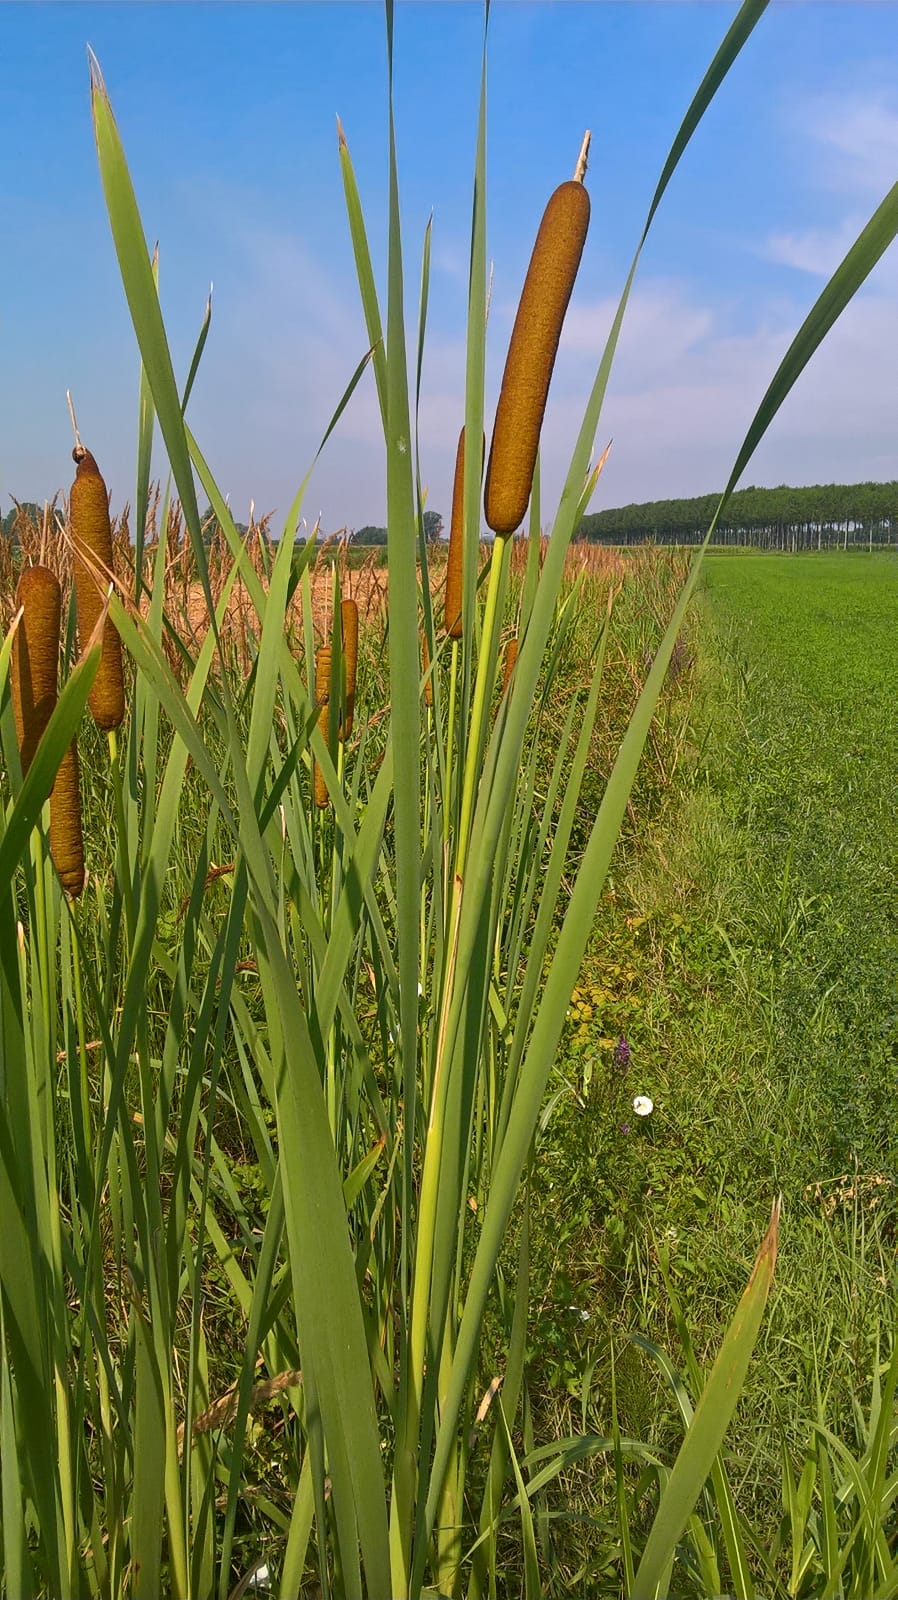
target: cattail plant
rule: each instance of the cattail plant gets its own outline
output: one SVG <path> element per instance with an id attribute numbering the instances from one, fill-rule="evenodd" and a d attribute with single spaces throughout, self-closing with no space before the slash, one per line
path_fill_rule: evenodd
<path id="1" fill-rule="evenodd" d="M 560 185 L 549 199 L 539 228 L 513 328 L 496 413 L 485 487 L 485 513 L 488 526 L 499 536 L 510 536 L 522 523 L 529 500 L 548 391 L 562 327 L 586 239 L 591 205 L 583 182 L 589 141 L 587 132 L 574 179 Z"/>
<path id="2" fill-rule="evenodd" d="M 57 682 L 61 619 L 61 588 L 56 575 L 45 566 L 36 565 L 24 569 L 16 589 L 16 605 L 22 612 L 14 640 L 11 661 L 11 691 L 16 732 L 23 775 L 27 772 L 57 701 Z"/>
<path id="3" fill-rule="evenodd" d="M 341 603 L 341 619 L 343 658 L 345 665 L 345 701 L 344 714 L 340 727 L 339 736 L 342 741 L 350 737 L 353 728 L 358 654 L 359 617 L 358 606 L 353 598 L 344 598 Z"/>
<path id="4" fill-rule="evenodd" d="M 72 452 L 77 468 L 70 494 L 70 511 L 73 547 L 73 570 L 79 637 L 82 650 L 86 647 L 101 614 L 113 568 L 112 538 L 106 486 L 94 457 L 79 441 Z M 117 729 L 123 720 L 125 708 L 121 641 L 113 623 L 107 616 L 103 627 L 101 661 L 87 702 L 98 727 L 107 732 Z"/>
<path id="5" fill-rule="evenodd" d="M 56 776 L 50 798 L 50 846 L 51 856 L 64 890 L 71 899 L 79 896 L 84 886 L 85 877 L 79 767 L 77 743 L 74 738 L 66 749 Z"/>
<path id="6" fill-rule="evenodd" d="M 329 710 L 332 652 L 330 645 L 322 645 L 316 653 L 315 699 L 319 707 L 318 726 L 323 738 L 327 743 L 329 730 Z M 323 810 L 328 804 L 329 796 L 325 776 L 319 765 L 315 761 L 313 780 L 315 804 Z"/>
<path id="7" fill-rule="evenodd" d="M 330 693 L 332 658 L 332 650 L 330 645 L 321 645 L 316 653 L 315 694 L 316 703 L 322 708 L 329 703 Z"/>
<path id="8" fill-rule="evenodd" d="M 11 691 L 15 724 L 23 775 L 27 773 L 57 702 L 57 683 L 61 621 L 61 587 L 55 574 L 44 566 L 32 566 L 23 571 L 16 590 L 16 601 L 21 613 L 11 656 Z M 62 759 L 50 796 L 50 853 L 66 894 L 74 898 L 80 894 L 84 884 L 84 855 L 77 746 L 73 738 Z"/>

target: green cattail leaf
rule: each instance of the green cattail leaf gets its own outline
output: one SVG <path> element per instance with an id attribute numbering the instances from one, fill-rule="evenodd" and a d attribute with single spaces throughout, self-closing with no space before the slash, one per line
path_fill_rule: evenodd
<path id="1" fill-rule="evenodd" d="M 121 277 L 147 381 L 186 520 L 197 568 L 211 614 L 214 609 L 181 405 L 150 258 L 125 154 L 98 63 L 91 53 L 90 60 L 92 114 L 101 179 Z"/>
<path id="2" fill-rule="evenodd" d="M 382 421 L 386 428 L 387 406 L 387 364 L 381 317 L 366 228 L 358 189 L 350 154 L 343 129 L 338 119 L 338 147 L 347 213 L 363 310 L 369 342 L 372 348 L 375 380 Z"/>
<path id="3" fill-rule="evenodd" d="M 162 1591 L 162 1540 L 165 1505 L 164 1482 L 164 1464 L 166 1445 L 162 1379 L 155 1356 L 150 1332 L 138 1305 L 131 1307 L 136 1337 L 136 1393 L 134 1423 L 134 1476 L 131 1545 L 135 1574 L 133 1592 L 136 1600 L 155 1600 Z"/>
<path id="4" fill-rule="evenodd" d="M 4 1575 L 8 1593 L 32 1600 L 33 1588 L 24 1513 L 24 1505 L 19 1465 L 19 1449 L 13 1405 L 13 1392 L 8 1361 L 4 1358 L 0 1363 L 0 1507 L 2 1514 Z M 6 1351 L 6 1336 L 3 1299 L 0 1295 L 0 1350 Z"/>
<path id="5" fill-rule="evenodd" d="M 134 530 L 135 552 L 135 603 L 139 603 L 140 597 L 143 559 L 149 498 L 149 490 L 155 414 L 151 392 L 145 368 L 141 360 L 140 367 L 138 402 L 138 428 Z M 158 243 L 154 250 L 151 267 L 154 286 L 158 296 L 159 268 Z"/>
<path id="6" fill-rule="evenodd" d="M 203 354 L 211 325 L 212 307 L 212 288 L 210 288 L 199 333 L 192 357 L 181 401 L 181 407 L 182 415 L 186 413 L 188 403 Z"/>

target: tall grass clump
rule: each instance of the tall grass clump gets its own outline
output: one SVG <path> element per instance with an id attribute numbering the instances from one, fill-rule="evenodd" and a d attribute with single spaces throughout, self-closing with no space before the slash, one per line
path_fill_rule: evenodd
<path id="1" fill-rule="evenodd" d="M 547 544 L 541 546 L 536 443 L 580 232 L 547 301 L 544 245 L 538 240 L 508 364 L 529 408 L 527 459 L 514 457 L 515 506 L 498 516 L 485 577 L 479 575 L 483 454 L 466 449 L 461 474 L 461 635 L 434 619 L 416 422 L 429 293 L 430 229 L 423 240 L 415 391 L 409 392 L 397 153 L 390 109 L 387 298 L 381 306 L 348 141 L 339 129 L 338 153 L 369 346 L 323 434 L 323 448 L 370 364 L 384 428 L 388 506 L 388 636 L 360 647 L 352 685 L 353 624 L 335 578 L 325 638 L 312 611 L 313 538 L 296 547 L 307 474 L 277 541 L 243 542 L 185 415 L 210 324 L 208 306 L 185 386 L 175 379 L 152 260 L 107 91 L 91 58 L 94 129 L 105 202 L 141 361 L 134 590 L 119 582 L 67 679 L 24 778 L 3 728 L 11 780 L 0 841 L 0 1207 L 2 1529 L 9 1595 L 177 1597 L 241 1594 L 266 1566 L 282 1596 L 404 1596 L 504 1593 L 498 1541 L 515 1527 L 516 1569 L 528 1597 L 544 1582 L 536 1496 L 573 1463 L 605 1453 L 619 1483 L 619 1582 L 634 1597 L 665 1593 L 698 1497 L 711 1475 L 735 1587 L 748 1593 L 747 1562 L 719 1452 L 759 1327 L 777 1249 L 777 1209 L 674 1461 L 649 1460 L 617 1431 L 536 1444 L 521 1425 L 529 1301 L 528 1168 L 547 1081 L 599 896 L 696 574 L 694 567 L 671 613 L 574 867 L 568 853 L 602 696 L 606 622 L 589 683 L 571 701 L 560 741 L 546 714 L 578 609 L 565 575 L 568 546 L 598 478 L 592 447 L 635 268 L 655 211 L 698 123 L 765 7 L 745 0 L 689 109 L 662 174 L 590 396 Z M 80 902 L 65 900 L 47 856 L 43 805 L 103 666 L 107 621 L 125 646 L 130 690 L 119 745 L 91 742 L 89 878 Z M 787 353 L 735 462 L 730 489 L 796 376 L 898 227 L 898 193 L 893 190 L 835 275 Z M 180 635 L 165 610 L 166 539 L 144 564 L 151 447 L 158 426 L 191 552 L 204 626 Z M 486 77 L 484 53 L 471 237 L 464 437 L 483 439 L 486 320 Z M 197 510 L 197 479 L 223 532 L 232 565 L 213 582 Z M 238 585 L 247 598 L 245 673 L 229 661 L 226 622 Z M 512 524 L 530 501 L 524 576 L 511 583 Z M 501 695 L 501 639 L 506 628 L 519 640 L 514 672 Z M 423 705 L 421 626 L 434 704 Z M 536 771 L 548 771 L 549 805 L 536 802 Z M 92 512 L 101 516 L 99 483 L 89 474 Z M 392 96 L 393 10 L 386 8 Z M 491 483 L 501 454 L 495 423 Z"/>

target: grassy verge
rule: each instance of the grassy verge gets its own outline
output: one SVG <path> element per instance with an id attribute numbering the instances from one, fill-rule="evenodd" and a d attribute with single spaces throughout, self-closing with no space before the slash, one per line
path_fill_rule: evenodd
<path id="1" fill-rule="evenodd" d="M 773 1193 L 784 1197 L 780 1264 L 768 1320 L 729 1443 L 728 1461 L 739 1508 L 783 1581 L 783 1447 L 797 1473 L 818 1413 L 852 1447 L 892 1322 L 896 1154 L 893 1105 L 898 1069 L 896 838 L 889 821 L 898 743 L 893 711 L 898 680 L 892 640 L 898 608 L 898 564 L 888 557 L 745 557 L 709 558 L 687 648 L 695 659 L 690 737 L 674 788 L 611 885 L 574 998 L 554 1114 L 539 1159 L 535 1211 L 547 1286 L 533 1336 L 537 1403 L 609 1428 L 611 1351 L 614 1347 L 621 1427 L 668 1452 L 680 1436 L 677 1410 L 657 1363 L 627 1341 L 633 1332 L 648 1337 L 685 1365 L 663 1268 L 703 1360 L 713 1351 Z M 557 1543 L 559 1590 L 591 1556 L 583 1528 L 601 1525 L 608 1498 L 585 1473 L 568 1503 L 588 1518 Z M 640 1121 L 631 1108 L 635 1094 L 651 1095 L 655 1112 Z M 597 1543 L 592 1583 L 607 1569 L 607 1536 Z"/>

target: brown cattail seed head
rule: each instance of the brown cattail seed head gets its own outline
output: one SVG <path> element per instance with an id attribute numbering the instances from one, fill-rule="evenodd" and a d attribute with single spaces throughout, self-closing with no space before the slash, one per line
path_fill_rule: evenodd
<path id="1" fill-rule="evenodd" d="M 72 899 L 80 895 L 84 885 L 84 852 L 81 815 L 79 767 L 76 742 L 74 738 L 66 751 L 56 776 L 50 799 L 50 846 L 51 856 L 65 891 Z"/>
<path id="2" fill-rule="evenodd" d="M 463 426 L 459 435 L 453 489 L 444 609 L 444 625 L 447 636 L 456 640 L 462 636 L 463 554 L 465 443 L 465 430 Z M 485 457 L 485 434 L 482 438 L 481 459 L 481 476 Z"/>
<path id="3" fill-rule="evenodd" d="M 422 674 L 424 681 L 423 694 L 425 706 L 432 707 L 434 698 L 432 676 L 430 672 L 430 660 L 426 634 L 422 634 Z"/>
<path id="4" fill-rule="evenodd" d="M 590 214 L 590 198 L 582 182 L 571 180 L 560 185 L 550 198 L 539 229 L 514 324 L 498 404 L 486 478 L 485 521 L 495 534 L 505 537 L 513 533 L 523 521 L 530 496 L 546 400 L 564 318 L 584 246 Z"/>
<path id="5" fill-rule="evenodd" d="M 78 622 L 79 643 L 82 651 L 86 648 L 103 608 L 113 568 L 112 540 L 106 487 L 93 455 L 82 446 L 72 452 L 78 467 L 69 498 L 73 547 L 73 572 Z M 101 729 L 109 731 L 118 727 L 124 718 L 125 705 L 121 641 L 113 624 L 107 616 L 103 628 L 100 665 L 88 701 L 94 720 Z"/>
<path id="6" fill-rule="evenodd" d="M 61 619 L 61 589 L 55 574 L 44 566 L 32 566 L 23 571 L 16 590 L 16 606 L 23 611 L 13 642 L 11 661 L 11 689 L 14 717 L 23 775 L 27 772 L 57 701 L 57 680 Z"/>
<path id="7" fill-rule="evenodd" d="M 329 802 L 329 795 L 326 780 L 323 772 L 317 762 L 313 762 L 313 783 L 315 804 L 320 808 L 325 808 Z M 327 742 L 329 730 L 329 707 L 325 702 L 319 711 L 318 726 L 323 738 Z"/>
<path id="8" fill-rule="evenodd" d="M 330 645 L 320 646 L 316 655 L 315 700 L 318 705 L 322 706 L 327 704 L 330 696 L 331 666 L 332 653 Z"/>
<path id="9" fill-rule="evenodd" d="M 344 740 L 350 737 L 353 725 L 357 668 L 359 625 L 359 616 L 357 603 L 351 597 L 341 601 L 341 618 L 343 653 L 346 673 L 345 714 L 340 730 L 340 738 Z"/>
<path id="10" fill-rule="evenodd" d="M 502 691 L 503 695 L 507 690 L 517 658 L 519 641 L 516 636 L 509 639 L 506 646 L 503 676 Z"/>

